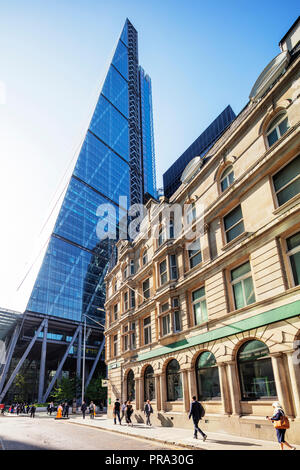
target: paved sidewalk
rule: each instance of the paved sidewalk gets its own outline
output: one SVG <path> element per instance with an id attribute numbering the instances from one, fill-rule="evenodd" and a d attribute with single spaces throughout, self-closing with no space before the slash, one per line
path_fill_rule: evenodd
<path id="1" fill-rule="evenodd" d="M 279 450 L 279 446 L 276 441 L 276 435 L 274 430 L 274 442 L 258 440 L 227 434 L 207 432 L 207 439 L 204 443 L 201 437 L 198 436 L 198 440 L 193 439 L 193 427 L 191 422 L 191 430 L 181 428 L 148 426 L 144 424 L 134 423 L 133 427 L 129 426 L 125 423 L 120 426 L 119 424 L 114 425 L 112 419 L 108 419 L 106 415 L 100 416 L 96 416 L 93 420 L 87 415 L 85 419 L 78 415 L 70 415 L 69 423 L 71 422 L 80 425 L 89 426 L 105 430 L 132 436 L 170 444 L 189 449 L 210 450 Z M 300 450 L 300 445 L 296 445 L 297 450 Z"/>

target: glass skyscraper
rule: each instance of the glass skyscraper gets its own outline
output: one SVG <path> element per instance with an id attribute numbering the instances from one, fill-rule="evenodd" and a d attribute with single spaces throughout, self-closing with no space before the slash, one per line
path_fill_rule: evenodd
<path id="1" fill-rule="evenodd" d="M 156 197 L 155 163 L 154 150 L 151 80 L 139 65 L 138 58 L 138 34 L 127 18 L 118 42 L 72 175 L 38 275 L 27 306 L 27 311 L 46 314 L 81 321 L 83 313 L 104 322 L 104 313 L 96 309 L 103 308 L 105 300 L 105 290 L 104 279 L 115 242 L 109 239 L 100 240 L 96 231 L 100 218 L 97 211 L 100 204 L 110 204 L 115 208 L 117 225 L 130 204 L 142 203 L 146 192 Z M 121 196 L 127 196 L 127 202 L 120 200 Z"/>

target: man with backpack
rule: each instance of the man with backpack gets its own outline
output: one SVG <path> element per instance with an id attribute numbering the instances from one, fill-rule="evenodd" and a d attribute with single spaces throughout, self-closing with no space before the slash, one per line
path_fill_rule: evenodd
<path id="1" fill-rule="evenodd" d="M 204 442 L 208 436 L 198 427 L 198 423 L 200 419 L 201 420 L 205 413 L 205 411 L 202 405 L 197 401 L 196 396 L 194 396 L 193 395 L 189 413 L 189 419 L 192 417 L 194 425 L 194 438 L 197 439 L 197 432 L 199 432 L 202 436 Z"/>

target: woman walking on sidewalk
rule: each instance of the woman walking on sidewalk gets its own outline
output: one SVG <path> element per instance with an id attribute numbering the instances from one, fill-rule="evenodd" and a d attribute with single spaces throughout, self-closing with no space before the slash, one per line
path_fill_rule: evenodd
<path id="1" fill-rule="evenodd" d="M 266 418 L 271 421 L 272 421 L 276 430 L 277 439 L 280 445 L 282 451 L 283 449 L 284 451 L 284 445 L 286 445 L 289 449 L 294 450 L 296 450 L 296 447 L 292 446 L 286 441 L 285 440 L 285 435 L 286 431 L 289 427 L 289 421 L 282 407 L 279 402 L 275 402 L 271 405 L 274 409 L 274 413 L 272 417 L 267 416 Z"/>
<path id="2" fill-rule="evenodd" d="M 131 416 L 133 412 L 133 408 L 130 402 L 131 401 L 128 401 L 126 407 L 125 415 L 126 417 L 126 421 L 128 425 L 128 427 L 130 423 L 133 428 L 133 423 L 131 421 Z"/>

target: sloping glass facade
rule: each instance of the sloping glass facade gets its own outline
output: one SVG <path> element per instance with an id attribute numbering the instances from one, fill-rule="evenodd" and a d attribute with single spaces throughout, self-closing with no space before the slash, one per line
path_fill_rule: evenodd
<path id="1" fill-rule="evenodd" d="M 223 111 L 208 127 L 188 148 L 172 165 L 163 175 L 164 194 L 168 198 L 172 196 L 181 184 L 180 180 L 182 173 L 187 165 L 194 157 L 198 156 L 203 157 L 221 135 L 235 118 L 236 116 L 231 107 L 232 106 L 227 106 Z"/>
<path id="2" fill-rule="evenodd" d="M 150 78 L 140 66 L 140 98 L 141 120 L 142 142 L 142 155 L 143 177 L 143 194 L 147 193 L 155 197 L 157 196 L 156 181 L 155 154 L 154 149 L 154 141 L 153 122 L 152 115 L 153 117 L 152 102 L 152 87 Z"/>
<path id="3" fill-rule="evenodd" d="M 27 311 L 46 314 L 81 321 L 84 314 L 104 322 L 104 313 L 98 308 L 103 309 L 105 298 L 104 279 L 116 240 L 100 239 L 97 227 L 103 216 L 108 221 L 107 213 L 99 215 L 98 207 L 103 204 L 109 204 L 112 209 L 111 222 L 117 222 L 116 237 L 118 237 L 118 222 L 131 203 L 143 201 L 144 181 L 146 190 L 156 195 L 152 117 L 151 81 L 147 80 L 150 85 L 145 91 L 143 86 L 143 96 L 140 100 L 140 73 L 138 63 L 137 32 L 130 22 L 126 20 L 84 140 L 38 275 L 27 306 Z M 119 197 L 127 197 L 127 204 L 122 198 L 121 205 Z M 143 103 L 143 111 L 139 108 Z M 143 143 L 141 129 L 143 129 Z"/>

